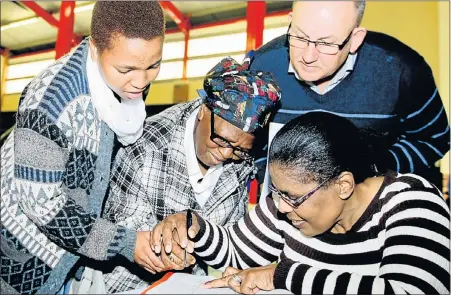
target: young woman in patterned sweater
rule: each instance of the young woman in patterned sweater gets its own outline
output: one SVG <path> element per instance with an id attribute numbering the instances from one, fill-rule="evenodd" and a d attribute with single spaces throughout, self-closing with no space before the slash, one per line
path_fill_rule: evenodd
<path id="1" fill-rule="evenodd" d="M 186 213 L 179 213 L 169 217 L 154 229 L 152 242 L 156 252 L 163 246 L 170 247 L 172 242 L 172 230 L 177 228 L 179 244 L 184 245 L 212 267 L 226 269 L 223 278 L 207 283 L 205 287 L 229 287 L 238 292 L 253 294 L 260 290 L 287 289 L 294 293 L 305 294 L 367 294 L 404 293 L 450 294 L 450 249 L 449 210 L 440 192 L 431 184 L 419 176 L 392 172 L 380 177 L 372 169 L 371 158 L 355 126 L 346 119 L 324 112 L 312 112 L 290 121 L 278 132 L 271 145 L 269 155 L 269 169 L 272 181 L 272 195 L 262 199 L 257 207 L 233 226 L 221 227 L 204 220 L 195 214 L 192 226 L 189 230 L 190 242 L 186 239 Z M 164 246 L 158 244 L 161 233 Z"/>
<path id="2" fill-rule="evenodd" d="M 158 76 L 162 55 L 165 27 L 163 11 L 158 2 L 99 1 L 94 4 L 91 28 L 91 36 L 82 41 L 73 52 L 57 60 L 28 84 L 22 93 L 17 114 L 17 124 L 1 149 L 0 289 L 2 294 L 54 294 L 63 288 L 67 276 L 80 265 L 85 266 L 88 260 L 103 261 L 119 255 L 146 267 L 150 264 L 148 240 L 148 232 L 137 232 L 112 223 L 100 217 L 109 181 L 111 164 L 115 154 L 114 143 L 118 141 L 125 145 L 133 143 L 142 135 L 144 120 L 146 116 L 144 101 L 151 82 Z"/>

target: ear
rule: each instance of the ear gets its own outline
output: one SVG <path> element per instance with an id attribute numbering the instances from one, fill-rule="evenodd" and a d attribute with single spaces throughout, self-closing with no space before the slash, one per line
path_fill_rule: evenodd
<path id="1" fill-rule="evenodd" d="M 346 200 L 347 199 L 351 196 L 354 191 L 355 187 L 355 183 L 353 175 L 351 172 L 343 172 L 339 175 L 338 180 L 339 192 L 339 196 L 342 200 Z"/>
<path id="2" fill-rule="evenodd" d="M 353 30 L 352 40 L 351 38 L 350 52 L 351 54 L 355 53 L 362 44 L 366 36 L 367 32 L 368 31 L 364 28 L 362 27 L 358 27 Z"/>
<path id="3" fill-rule="evenodd" d="M 91 54 L 91 58 L 95 61 L 97 61 L 98 57 L 98 54 L 97 47 L 96 47 L 94 42 L 92 38 L 90 36 L 89 39 L 89 43 Z"/>

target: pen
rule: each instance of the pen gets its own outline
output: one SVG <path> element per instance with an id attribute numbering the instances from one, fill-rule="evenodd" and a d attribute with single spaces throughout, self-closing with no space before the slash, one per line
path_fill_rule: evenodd
<path id="1" fill-rule="evenodd" d="M 190 209 L 187 210 L 186 219 L 186 223 L 187 237 L 188 241 L 189 239 L 188 231 L 192 224 L 192 214 Z M 187 252 L 186 248 L 188 247 L 185 247 L 184 254 L 184 267 L 186 267 L 188 266 L 187 261 Z"/>

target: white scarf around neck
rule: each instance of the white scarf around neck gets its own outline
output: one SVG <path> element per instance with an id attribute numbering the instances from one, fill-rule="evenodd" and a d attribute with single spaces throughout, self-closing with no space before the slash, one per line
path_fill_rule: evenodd
<path id="1" fill-rule="evenodd" d="M 114 95 L 113 91 L 107 86 L 100 73 L 97 62 L 94 61 L 91 56 L 91 50 L 89 49 L 86 68 L 89 87 L 93 104 L 100 117 L 113 131 L 117 136 L 119 141 L 124 145 L 129 145 L 137 141 L 143 135 L 143 126 L 146 115 L 145 104 L 143 99 L 121 99 L 120 103 Z"/>

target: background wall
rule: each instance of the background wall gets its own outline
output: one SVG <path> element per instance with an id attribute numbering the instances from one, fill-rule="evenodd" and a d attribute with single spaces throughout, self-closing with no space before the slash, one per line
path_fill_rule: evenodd
<path id="1" fill-rule="evenodd" d="M 438 40 L 439 44 L 438 61 L 439 62 L 438 75 L 436 75 L 438 82 L 441 95 L 449 118 L 450 118 L 450 48 L 450 39 L 451 35 L 450 30 L 450 15 L 451 11 L 450 6 L 450 2 L 439 2 L 438 5 L 439 14 L 438 12 L 439 29 Z M 449 176 L 450 170 L 450 155 L 449 151 L 441 162 L 441 171 Z"/>
<path id="2" fill-rule="evenodd" d="M 449 70 L 450 62 L 449 56 L 450 52 L 449 44 L 450 40 L 450 2 L 440 1 L 427 1 L 423 2 L 411 1 L 400 2 L 396 1 L 368 1 L 362 25 L 369 29 L 386 33 L 395 37 L 418 51 L 426 60 L 432 68 L 435 80 L 438 86 L 441 97 L 449 117 L 450 95 L 450 74 Z M 440 163 L 442 173 L 449 174 L 450 165 L 449 162 L 449 152 Z"/>

